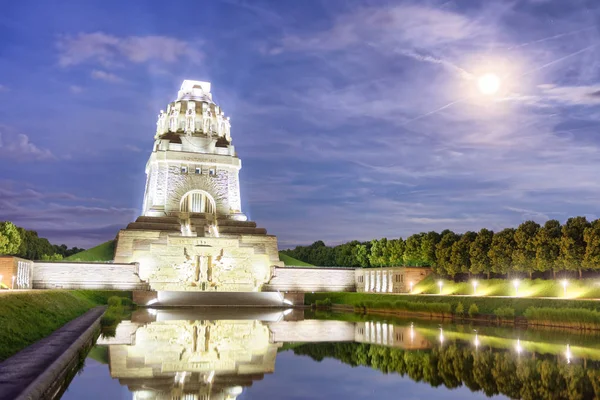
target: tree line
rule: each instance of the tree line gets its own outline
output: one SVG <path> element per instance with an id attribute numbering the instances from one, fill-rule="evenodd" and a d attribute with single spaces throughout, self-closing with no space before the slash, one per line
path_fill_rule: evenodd
<path id="1" fill-rule="evenodd" d="M 555 276 L 557 271 L 576 271 L 581 278 L 583 270 L 600 271 L 600 219 L 589 222 L 585 217 L 580 216 L 568 219 L 563 226 L 558 220 L 550 220 L 541 225 L 533 221 L 525 221 L 516 228 L 509 228 L 496 232 L 484 228 L 477 232 L 470 231 L 460 234 L 447 229 L 441 232 L 424 232 L 412 235 L 407 238 L 389 239 L 385 238 L 364 242 L 354 241 L 331 247 L 325 245 L 323 241 L 318 241 L 308 246 L 300 246 L 282 252 L 302 261 L 321 266 L 364 267 L 405 266 L 429 266 L 439 275 L 454 278 L 460 274 L 485 274 L 489 278 L 491 274 L 508 276 L 526 274 L 530 277 L 536 272 L 543 273 L 551 271 Z"/>
<path id="2" fill-rule="evenodd" d="M 482 392 L 489 396 L 503 394 L 511 398 L 533 399 L 569 399 L 578 400 L 600 398 L 600 362 L 587 360 L 582 364 L 569 364 L 558 362 L 555 355 L 543 354 L 533 354 L 529 357 L 523 356 L 519 357 L 507 350 L 486 348 L 476 351 L 472 348 L 455 344 L 424 351 L 413 351 L 376 345 L 353 343 L 322 343 L 301 345 L 292 349 L 296 355 L 306 355 L 319 362 L 328 356 L 351 366 L 367 366 L 387 373 L 394 372 L 418 382 L 425 382 L 434 387 L 442 385 L 450 389 L 465 386 L 475 392 Z"/>
<path id="3" fill-rule="evenodd" d="M 65 244 L 57 245 L 53 245 L 45 238 L 39 238 L 37 231 L 29 230 L 15 226 L 11 221 L 0 222 L 0 255 L 12 255 L 32 260 L 59 260 L 86 249 L 76 247 L 68 248 Z"/>

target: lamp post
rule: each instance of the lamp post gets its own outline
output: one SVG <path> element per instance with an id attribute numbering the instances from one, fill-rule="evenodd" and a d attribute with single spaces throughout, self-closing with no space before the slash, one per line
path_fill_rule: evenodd
<path id="1" fill-rule="evenodd" d="M 516 280 L 513 280 L 513 285 L 515 288 L 515 296 L 516 296 L 520 295 L 518 294 L 518 290 L 520 282 L 518 279 L 514 279 Z"/>
<path id="2" fill-rule="evenodd" d="M 567 297 L 567 288 L 568 282 L 565 278 L 563 281 L 562 279 L 562 284 L 564 292 L 564 297 Z"/>
<path id="3" fill-rule="evenodd" d="M 11 289 L 14 290 L 14 287 L 16 276 L 13 275 L 12 278 L 12 284 Z"/>
<path id="4" fill-rule="evenodd" d="M 474 297 L 476 295 L 476 291 L 478 283 L 478 281 L 477 280 L 473 280 L 472 283 L 473 289 L 473 293 Z"/>
<path id="5" fill-rule="evenodd" d="M 409 282 L 410 288 L 410 293 L 414 292 L 413 291 L 413 282 L 411 281 Z"/>
<path id="6" fill-rule="evenodd" d="M 443 282 L 441 280 L 439 281 L 438 282 L 439 289 L 440 291 L 440 296 L 442 293 Z"/>

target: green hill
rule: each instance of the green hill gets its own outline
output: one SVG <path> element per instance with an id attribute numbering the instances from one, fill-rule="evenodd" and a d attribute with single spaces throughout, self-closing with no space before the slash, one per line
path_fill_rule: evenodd
<path id="1" fill-rule="evenodd" d="M 279 252 L 279 256 L 281 261 L 283 261 L 286 266 L 311 266 L 313 265 L 296 259 L 292 257 L 281 252 Z"/>
<path id="2" fill-rule="evenodd" d="M 115 244 L 115 240 L 111 240 L 89 249 L 79 253 L 74 254 L 64 259 L 70 261 L 112 261 L 114 257 Z"/>

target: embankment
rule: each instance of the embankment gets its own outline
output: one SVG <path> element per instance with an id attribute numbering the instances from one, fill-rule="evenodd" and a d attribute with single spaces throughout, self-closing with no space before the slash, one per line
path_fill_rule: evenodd
<path id="1" fill-rule="evenodd" d="M 111 296 L 118 296 L 131 298 L 131 292 L 115 291 L 77 290 L 70 291 L 62 290 L 51 290 L 53 291 L 0 292 L 0 362 L 28 346 L 48 336 L 68 322 L 82 315 L 94 307 L 107 304 L 108 300 Z"/>
<path id="2" fill-rule="evenodd" d="M 600 301 L 588 300 L 570 300 L 523 298 L 509 298 L 434 296 L 400 295 L 334 292 L 336 293 L 322 293 L 306 294 L 305 303 L 319 306 L 325 304 L 332 304 L 334 308 L 339 307 L 372 314 L 408 316 L 437 319 L 454 319 L 484 322 L 499 322 L 513 324 L 523 324 L 580 329 L 600 329 Z"/>

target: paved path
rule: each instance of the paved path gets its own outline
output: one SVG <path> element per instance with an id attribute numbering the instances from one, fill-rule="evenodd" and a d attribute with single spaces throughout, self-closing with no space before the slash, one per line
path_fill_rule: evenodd
<path id="1" fill-rule="evenodd" d="M 61 365 L 54 365 L 87 330 L 98 320 L 105 310 L 104 305 L 92 309 L 85 314 L 69 322 L 54 332 L 49 336 L 29 346 L 13 356 L 0 363 L 0 399 L 15 399 L 24 394 L 25 391 L 30 392 L 34 389 L 29 385 L 39 386 L 41 376 L 52 368 L 60 369 Z"/>

